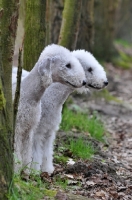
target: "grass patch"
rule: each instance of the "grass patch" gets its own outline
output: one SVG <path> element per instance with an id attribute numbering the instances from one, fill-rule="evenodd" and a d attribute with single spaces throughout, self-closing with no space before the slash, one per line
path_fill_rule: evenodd
<path id="1" fill-rule="evenodd" d="M 119 54 L 120 56 L 114 60 L 113 61 L 114 64 L 124 69 L 131 69 L 132 67 L 132 56 L 128 55 L 123 52 L 119 52 Z"/>
<path id="2" fill-rule="evenodd" d="M 103 123 L 97 118 L 96 114 L 95 114 L 90 118 L 88 118 L 88 130 L 91 136 L 92 137 L 97 140 L 100 141 L 102 141 L 103 143 L 104 139 L 104 133 L 105 131 Z"/>
<path id="3" fill-rule="evenodd" d="M 93 146 L 87 139 L 87 142 L 83 136 L 77 137 L 72 136 L 74 135 L 69 135 L 65 141 L 60 141 L 62 142 L 60 147 L 56 149 L 56 152 L 54 156 L 54 162 L 57 163 L 65 165 L 68 162 L 69 158 L 74 157 L 75 159 L 75 160 L 79 158 L 84 159 L 82 160 L 89 159 L 93 156 L 95 152 L 95 148 Z"/>
<path id="4" fill-rule="evenodd" d="M 62 155 L 56 155 L 58 154 L 54 155 L 54 159 L 55 163 L 59 163 L 66 164 L 68 160 L 68 157 L 66 157 Z"/>
<path id="5" fill-rule="evenodd" d="M 128 69 L 132 68 L 132 55 L 129 53 L 132 48 L 132 44 L 130 44 L 123 40 L 117 40 L 116 42 L 115 40 L 115 45 L 119 55 L 117 58 L 113 59 L 113 63 L 118 66 L 124 69 Z"/>
<path id="6" fill-rule="evenodd" d="M 91 137 L 92 137 L 99 141 L 103 141 L 104 132 L 105 130 L 102 122 L 98 119 L 97 114 L 94 113 L 91 117 L 87 117 L 89 116 L 85 113 L 82 113 L 78 111 L 74 112 L 75 111 L 69 110 L 66 106 L 64 110 L 63 109 L 63 113 L 62 122 L 60 127 L 63 131 L 67 131 L 66 132 L 71 130 L 76 129 L 81 132 L 86 132 L 90 133 Z"/>
<path id="7" fill-rule="evenodd" d="M 77 139 L 76 140 L 72 138 L 69 142 L 69 143 L 68 147 L 73 154 L 73 155 L 83 159 L 85 160 L 86 159 L 90 159 L 93 154 L 95 153 L 95 149 L 94 148 L 90 143 L 87 143 L 83 140 L 85 139 L 81 137 Z"/>
<path id="8" fill-rule="evenodd" d="M 95 92 L 94 95 L 99 97 L 103 97 L 105 100 L 109 102 L 109 101 L 113 101 L 117 103 L 122 103 L 122 101 L 116 97 L 110 94 L 110 92 L 106 89 L 104 89 L 98 93 Z"/>
<path id="9" fill-rule="evenodd" d="M 8 199 L 11 200 L 35 200 L 44 199 L 45 196 L 52 197 L 54 197 L 56 195 L 56 191 L 47 190 L 45 187 L 45 185 L 41 180 L 40 176 L 36 176 L 35 175 L 34 180 L 30 179 L 27 181 L 23 181 L 20 176 L 20 175 L 15 174 L 13 180 L 14 184 L 13 188 L 9 191 L 9 194 Z"/>
<path id="10" fill-rule="evenodd" d="M 119 39 L 114 42 L 121 45 L 124 47 L 132 47 L 132 44 L 131 44 L 124 40 Z"/>
<path id="11" fill-rule="evenodd" d="M 59 175 L 55 177 L 54 182 L 56 186 L 60 186 L 62 189 L 66 189 L 68 185 L 68 180 L 65 178 L 60 177 L 60 175 Z"/>

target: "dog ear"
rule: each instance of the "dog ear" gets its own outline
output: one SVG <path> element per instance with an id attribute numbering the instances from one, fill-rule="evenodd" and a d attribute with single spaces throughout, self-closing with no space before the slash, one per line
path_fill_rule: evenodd
<path id="1" fill-rule="evenodd" d="M 56 62 L 61 59 L 60 58 L 59 56 L 55 56 L 51 58 L 51 60 L 52 64 L 58 63 Z"/>
<path id="2" fill-rule="evenodd" d="M 50 73 L 51 69 L 51 59 L 49 58 L 48 58 L 38 61 L 37 65 L 38 63 L 38 72 L 42 77 L 46 72 L 49 73 Z"/>

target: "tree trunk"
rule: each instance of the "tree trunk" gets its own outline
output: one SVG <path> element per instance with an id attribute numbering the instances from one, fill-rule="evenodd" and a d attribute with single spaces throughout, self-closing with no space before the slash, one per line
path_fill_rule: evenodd
<path id="1" fill-rule="evenodd" d="M 94 40 L 94 26 L 93 28 L 94 22 L 93 12 L 94 6 L 94 0 L 83 0 L 82 3 L 82 8 L 80 24 L 79 30 L 79 34 L 77 43 L 77 47 L 78 49 L 82 49 L 82 48 L 91 52 L 92 52 Z"/>
<path id="2" fill-rule="evenodd" d="M 58 42 L 59 35 L 61 26 L 62 18 L 62 14 L 64 7 L 64 0 L 60 0 L 54 1 L 52 0 L 51 8 L 52 12 L 51 19 L 51 43 L 53 43 L 57 44 Z"/>
<path id="3" fill-rule="evenodd" d="M 46 46 L 51 43 L 51 17 L 52 13 L 50 12 L 52 12 L 51 8 L 52 2 L 52 0 L 46 0 L 46 19 L 45 17 L 46 23 L 45 21 L 46 25 L 46 39 L 45 44 Z"/>
<path id="4" fill-rule="evenodd" d="M 127 42 L 132 44 L 132 1 L 130 0 L 118 0 L 119 2 L 118 10 L 117 14 L 116 23 L 116 38 L 119 39 L 127 41 Z"/>
<path id="5" fill-rule="evenodd" d="M 15 43 L 15 47 L 13 59 L 13 66 L 18 66 L 19 48 L 20 49 L 22 49 L 24 37 L 24 29 L 25 13 L 25 8 L 26 0 L 19 0 L 20 3 L 19 8 L 19 15 L 18 22 L 17 31 Z"/>
<path id="6" fill-rule="evenodd" d="M 46 0 L 27 0 L 26 3 L 26 12 L 25 25 L 25 29 L 24 48 L 24 55 L 23 59 L 24 63 L 24 68 L 29 71 L 32 69 L 38 59 L 39 56 L 41 52 L 44 48 L 45 44 L 45 16 L 46 4 Z"/>
<path id="7" fill-rule="evenodd" d="M 0 92 L 0 199 L 4 200 L 7 199 L 7 193 L 12 179 L 13 171 L 13 158 L 12 149 L 13 143 L 12 145 L 13 137 L 13 118 L 12 95 L 11 84 L 12 64 L 12 60 L 14 45 L 16 30 L 18 14 L 18 0 L 15 1 L 11 0 L 0 0 L 0 21 L 1 19 L 0 28 L 0 34 L 1 32 L 0 39 Z"/>
<path id="8" fill-rule="evenodd" d="M 114 45 L 113 44 L 115 37 L 115 26 L 116 12 L 118 5 L 118 0 L 106 0 L 98 1 L 100 0 L 95 0 L 95 12 L 94 10 L 95 16 L 95 38 L 94 51 L 94 55 L 101 59 L 106 59 L 104 60 L 110 61 L 113 56 L 115 53 Z"/>
<path id="9" fill-rule="evenodd" d="M 62 23 L 59 38 L 59 44 L 68 48 L 71 50 L 74 50 L 76 47 L 77 40 L 79 28 L 80 16 L 81 10 L 82 0 L 65 0 L 64 6 L 63 15 Z"/>

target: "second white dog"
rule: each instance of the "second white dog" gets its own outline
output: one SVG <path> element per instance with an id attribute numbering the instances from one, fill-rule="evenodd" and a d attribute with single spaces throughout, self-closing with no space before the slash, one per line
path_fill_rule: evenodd
<path id="1" fill-rule="evenodd" d="M 54 171 L 53 160 L 53 145 L 57 131 L 61 122 L 61 118 L 62 108 L 64 103 L 68 97 L 75 89 L 75 87 L 71 85 L 67 85 L 59 83 L 52 83 L 46 90 L 44 94 L 41 99 L 42 105 L 42 112 L 40 122 L 34 135 L 33 156 L 33 161 L 32 168 L 45 172 L 51 173 Z M 97 61 L 93 56 L 92 54 L 83 50 L 77 50 L 79 51 L 75 51 L 71 54 L 78 58 L 84 69 L 86 77 L 86 86 L 79 89 L 76 89 L 81 92 L 85 91 L 90 87 L 97 89 L 101 89 L 105 87 L 108 83 L 107 77 L 105 72 L 103 68 Z"/>

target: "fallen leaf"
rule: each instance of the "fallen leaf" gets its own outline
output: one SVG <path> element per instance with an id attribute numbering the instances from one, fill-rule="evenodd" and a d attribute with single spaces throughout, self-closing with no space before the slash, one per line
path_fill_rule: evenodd
<path id="1" fill-rule="evenodd" d="M 69 158 L 67 162 L 68 165 L 74 165 L 75 163 L 75 161 L 71 158 Z"/>
<path id="2" fill-rule="evenodd" d="M 92 186 L 96 184 L 96 183 L 92 181 L 88 181 L 85 183 L 89 186 Z"/>

